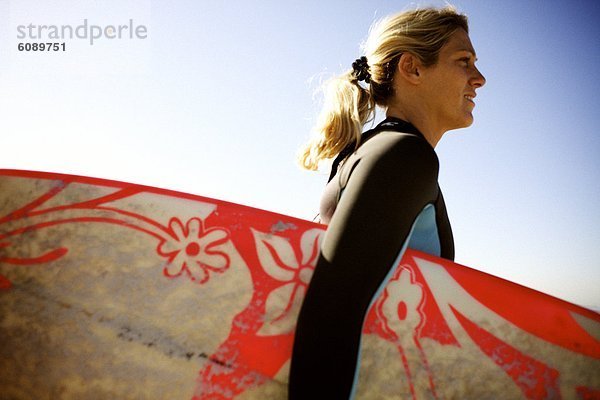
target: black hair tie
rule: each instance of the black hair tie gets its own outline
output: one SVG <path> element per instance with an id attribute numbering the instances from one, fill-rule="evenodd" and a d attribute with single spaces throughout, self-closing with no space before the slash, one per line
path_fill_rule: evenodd
<path id="1" fill-rule="evenodd" d="M 364 81 L 369 85 L 371 76 L 370 72 L 368 71 L 369 67 L 366 56 L 362 56 L 352 63 L 353 71 L 354 75 L 358 81 Z"/>

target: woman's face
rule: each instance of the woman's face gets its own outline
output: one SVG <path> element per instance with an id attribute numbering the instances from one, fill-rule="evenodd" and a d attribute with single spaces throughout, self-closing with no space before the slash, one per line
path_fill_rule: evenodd
<path id="1" fill-rule="evenodd" d="M 472 112 L 475 106 L 474 99 L 476 95 L 476 90 L 485 84 L 485 79 L 475 66 L 476 55 L 468 35 L 463 29 L 458 29 L 440 51 L 438 62 L 434 65 L 422 69 L 423 94 L 428 114 L 433 120 L 433 124 L 444 132 L 448 130 L 467 127 L 471 125 L 473 121 Z"/>

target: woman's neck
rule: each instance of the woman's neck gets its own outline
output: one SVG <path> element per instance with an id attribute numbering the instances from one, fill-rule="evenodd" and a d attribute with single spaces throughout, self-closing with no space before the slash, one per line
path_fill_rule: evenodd
<path id="1" fill-rule="evenodd" d="M 385 115 L 388 117 L 393 117 L 401 119 L 410 123 L 416 127 L 423 135 L 434 149 L 443 135 L 443 131 L 434 127 L 429 123 L 428 118 L 417 110 L 411 110 L 406 107 L 398 108 L 400 107 L 389 106 Z"/>

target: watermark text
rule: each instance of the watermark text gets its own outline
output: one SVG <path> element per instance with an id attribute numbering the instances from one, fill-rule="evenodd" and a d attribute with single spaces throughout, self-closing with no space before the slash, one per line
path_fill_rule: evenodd
<path id="1" fill-rule="evenodd" d="M 27 25 L 19 25 L 16 27 L 17 31 L 17 39 L 37 40 L 46 41 L 72 39 L 87 39 L 92 46 L 95 41 L 107 39 L 109 40 L 120 39 L 146 39 L 148 36 L 148 28 L 144 25 L 135 25 L 133 19 L 129 19 L 128 24 L 110 25 L 106 25 L 102 26 L 93 24 L 88 24 L 88 20 L 84 19 L 82 24 L 74 27 L 73 25 L 39 25 L 31 23 Z"/>

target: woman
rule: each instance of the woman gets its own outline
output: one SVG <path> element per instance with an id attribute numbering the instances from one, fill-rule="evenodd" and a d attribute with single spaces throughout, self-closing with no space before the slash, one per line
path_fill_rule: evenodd
<path id="1" fill-rule="evenodd" d="M 289 399 L 347 399 L 353 395 L 357 379 L 360 339 L 364 319 L 371 304 L 385 285 L 395 265 L 408 247 L 453 260 L 454 244 L 443 198 L 437 182 L 439 165 L 434 148 L 445 132 L 471 125 L 476 90 L 485 84 L 485 79 L 475 66 L 476 56 L 468 35 L 467 19 L 451 7 L 440 9 L 424 9 L 396 14 L 381 21 L 372 29 L 365 46 L 366 56 L 355 61 L 351 70 L 329 83 L 317 130 L 321 135 L 308 146 L 301 159 L 307 169 L 316 169 L 319 161 L 337 156 L 321 204 L 321 218 L 328 226 L 317 265 L 298 319 L 290 374 Z M 375 128 L 360 135 L 364 124 L 373 116 L 376 104 L 386 109 L 387 118 Z"/>

